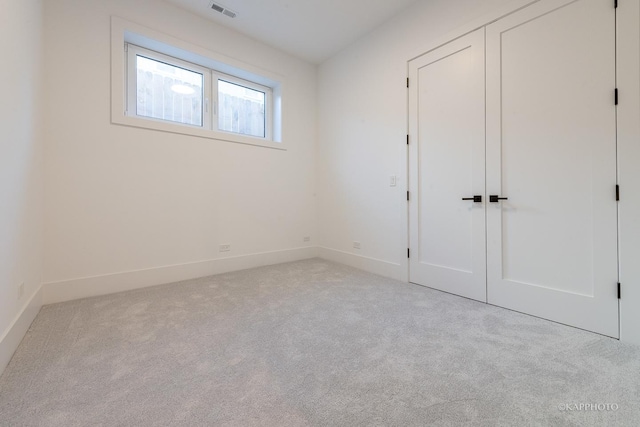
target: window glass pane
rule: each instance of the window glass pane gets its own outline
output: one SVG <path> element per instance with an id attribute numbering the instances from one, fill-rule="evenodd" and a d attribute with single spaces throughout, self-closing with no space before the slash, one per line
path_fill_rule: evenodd
<path id="1" fill-rule="evenodd" d="M 218 120 L 219 130 L 265 138 L 265 108 L 266 96 L 264 92 L 252 89 L 222 80 L 218 80 L 219 105 Z"/>
<path id="2" fill-rule="evenodd" d="M 204 79 L 202 74 L 141 56 L 137 54 L 137 90 L 136 109 L 137 115 L 152 118 L 199 126 L 203 126 L 203 89 Z"/>

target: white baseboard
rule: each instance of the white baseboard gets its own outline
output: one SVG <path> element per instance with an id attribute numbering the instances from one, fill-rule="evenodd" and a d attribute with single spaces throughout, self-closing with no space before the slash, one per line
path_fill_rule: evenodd
<path id="1" fill-rule="evenodd" d="M 353 267 L 386 277 L 402 281 L 408 281 L 407 270 L 406 266 L 377 259 L 362 256 L 351 253 L 323 247 L 318 247 L 317 250 L 318 257 Z"/>
<path id="2" fill-rule="evenodd" d="M 11 359 L 38 313 L 43 305 L 42 300 L 42 285 L 25 305 L 21 311 L 0 338 L 0 376 L 9 363 Z"/>
<path id="3" fill-rule="evenodd" d="M 49 304 L 137 289 L 157 285 L 192 279 L 234 271 L 312 258 L 317 256 L 317 247 L 311 247 L 300 248 L 203 261 L 106 275 L 45 283 L 43 287 L 43 304 Z"/>

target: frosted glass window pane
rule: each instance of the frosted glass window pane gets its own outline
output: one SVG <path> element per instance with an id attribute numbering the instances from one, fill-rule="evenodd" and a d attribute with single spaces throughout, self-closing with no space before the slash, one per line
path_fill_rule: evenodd
<path id="1" fill-rule="evenodd" d="M 202 74 L 162 62 L 137 55 L 137 96 L 136 103 L 137 115 L 157 119 L 198 126 L 203 126 L 203 92 L 204 78 Z"/>
<path id="2" fill-rule="evenodd" d="M 265 138 L 265 110 L 266 96 L 264 92 L 252 89 L 236 84 L 222 80 L 218 80 L 218 94 L 219 100 L 218 126 L 220 130 L 258 137 Z"/>

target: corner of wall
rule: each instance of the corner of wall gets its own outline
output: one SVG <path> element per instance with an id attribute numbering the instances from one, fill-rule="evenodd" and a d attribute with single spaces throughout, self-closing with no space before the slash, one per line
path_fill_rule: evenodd
<path id="1" fill-rule="evenodd" d="M 18 348 L 21 342 L 28 331 L 30 326 L 35 319 L 42 306 L 43 293 L 41 285 L 29 301 L 24 306 L 17 317 L 0 338 L 0 376 L 8 365 L 13 355 Z"/>

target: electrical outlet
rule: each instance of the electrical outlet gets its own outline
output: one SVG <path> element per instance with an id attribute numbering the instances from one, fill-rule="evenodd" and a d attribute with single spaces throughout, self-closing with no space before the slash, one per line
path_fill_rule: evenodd
<path id="1" fill-rule="evenodd" d="M 362 248 L 361 247 L 361 243 L 359 242 L 355 242 L 354 240 L 353 244 L 353 248 L 358 249 Z"/>
<path id="2" fill-rule="evenodd" d="M 223 244 L 225 245 L 220 245 L 219 250 L 221 252 L 227 252 L 231 251 L 231 245 L 227 244 Z"/>
<path id="3" fill-rule="evenodd" d="M 309 242 L 311 241 L 311 237 L 309 236 L 307 236 L 303 238 L 304 243 L 305 242 Z"/>
<path id="4" fill-rule="evenodd" d="M 18 288 L 18 299 L 21 299 L 23 297 L 24 293 L 24 282 L 20 284 Z"/>

